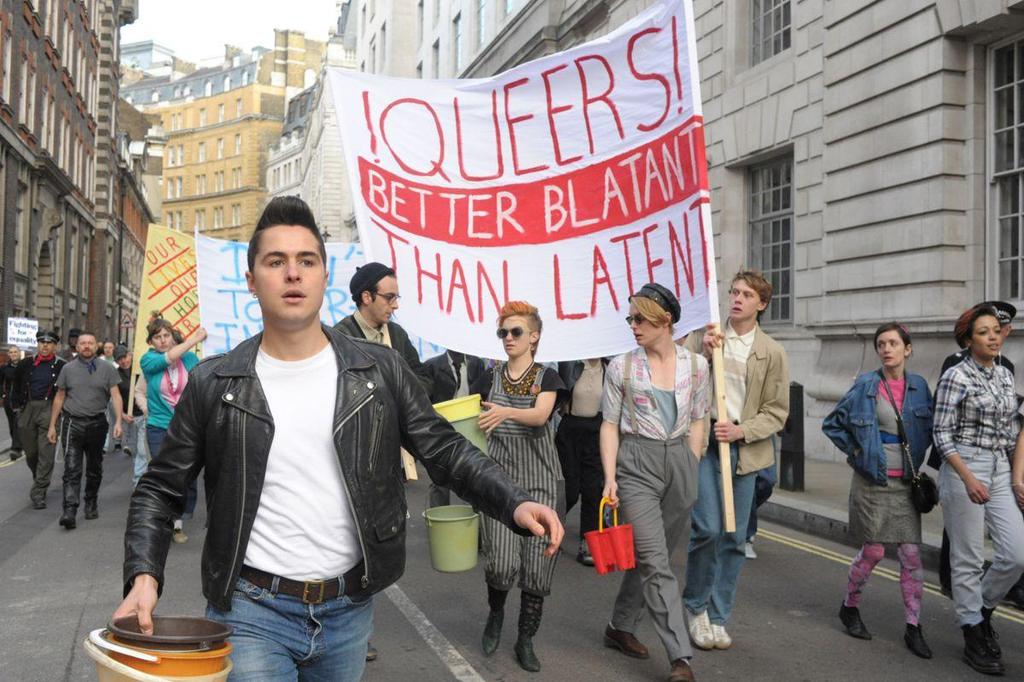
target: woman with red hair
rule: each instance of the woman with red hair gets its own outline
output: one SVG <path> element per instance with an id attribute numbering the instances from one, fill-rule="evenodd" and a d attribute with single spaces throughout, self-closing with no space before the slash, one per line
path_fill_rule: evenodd
<path id="1" fill-rule="evenodd" d="M 534 358 L 541 335 L 542 323 L 536 307 L 522 301 L 510 301 L 504 305 L 499 316 L 497 334 L 509 359 L 495 366 L 490 382 L 490 391 L 478 424 L 487 434 L 488 455 L 498 463 L 513 480 L 541 504 L 555 507 L 560 467 L 550 419 L 555 408 L 557 392 L 564 387 L 557 371 L 536 363 Z M 486 559 L 485 575 L 488 591 L 489 614 L 482 638 L 483 653 L 490 656 L 498 648 L 508 592 L 517 580 L 521 591 L 521 603 L 515 652 L 518 663 L 525 671 L 536 672 L 541 669 L 531 641 L 539 628 L 544 598 L 549 594 L 557 555 L 544 552 L 548 542 L 542 538 L 518 535 L 492 518 L 484 516 L 481 523 L 483 548 Z"/>

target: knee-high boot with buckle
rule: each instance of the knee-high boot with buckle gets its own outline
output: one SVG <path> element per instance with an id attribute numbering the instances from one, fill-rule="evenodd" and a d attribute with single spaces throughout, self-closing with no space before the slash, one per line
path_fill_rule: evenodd
<path id="1" fill-rule="evenodd" d="M 522 591 L 518 630 L 519 630 L 518 639 L 515 645 L 515 654 L 520 667 L 529 672 L 539 672 L 541 668 L 540 662 L 534 652 L 532 639 L 538 631 L 542 615 L 543 604 L 544 598 Z"/>

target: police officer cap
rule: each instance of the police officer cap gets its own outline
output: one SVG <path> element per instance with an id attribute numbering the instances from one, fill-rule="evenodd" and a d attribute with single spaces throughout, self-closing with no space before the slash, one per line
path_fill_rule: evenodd
<path id="1" fill-rule="evenodd" d="M 36 337 L 37 342 L 42 342 L 59 343 L 59 337 L 55 332 L 48 330 L 41 330 L 37 332 Z"/>
<path id="2" fill-rule="evenodd" d="M 394 276 L 395 273 L 393 269 L 379 262 L 370 262 L 357 268 L 350 281 L 350 292 L 354 301 L 360 303 L 361 294 L 365 291 L 371 290 L 382 278 L 389 276 Z"/>
<path id="3" fill-rule="evenodd" d="M 680 303 L 676 297 L 668 288 L 656 283 L 649 283 L 644 285 L 634 294 L 633 298 L 638 297 L 646 298 L 654 302 L 664 310 L 669 313 L 673 324 L 679 322 L 681 313 Z"/>
<path id="4" fill-rule="evenodd" d="M 1003 301 L 989 301 L 982 304 L 981 305 L 993 307 L 996 311 L 1000 324 L 1004 326 L 1010 323 L 1016 316 L 1017 310 L 1013 305 Z"/>

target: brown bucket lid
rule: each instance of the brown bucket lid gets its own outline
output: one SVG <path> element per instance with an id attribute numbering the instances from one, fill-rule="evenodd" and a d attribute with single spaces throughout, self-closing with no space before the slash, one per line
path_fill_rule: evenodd
<path id="1" fill-rule="evenodd" d="M 128 616 L 109 622 L 107 628 L 112 634 L 123 642 L 139 646 L 150 646 L 165 647 L 169 644 L 181 649 L 210 649 L 222 643 L 231 635 L 233 628 L 229 625 L 201 617 L 175 616 L 153 616 L 153 634 L 143 634 L 139 627 L 137 616 Z"/>

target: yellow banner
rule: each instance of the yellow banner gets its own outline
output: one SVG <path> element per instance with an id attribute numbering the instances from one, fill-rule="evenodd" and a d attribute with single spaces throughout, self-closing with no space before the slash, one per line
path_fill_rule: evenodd
<path id="1" fill-rule="evenodd" d="M 141 357 L 148 349 L 146 328 L 150 320 L 157 316 L 167 319 L 186 339 L 196 332 L 200 325 L 195 246 L 193 236 L 158 225 L 149 224 L 139 308 L 136 318 L 135 344 L 133 351 L 133 375 L 140 374 L 139 363 Z"/>

